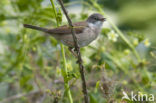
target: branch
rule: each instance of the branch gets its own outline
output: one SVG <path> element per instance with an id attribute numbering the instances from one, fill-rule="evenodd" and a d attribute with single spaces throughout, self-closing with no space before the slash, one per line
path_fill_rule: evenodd
<path id="1" fill-rule="evenodd" d="M 71 30 L 74 42 L 76 53 L 77 51 L 78 59 L 77 57 L 79 66 L 82 82 L 83 93 L 84 95 L 85 103 L 89 103 L 88 99 L 88 95 L 87 91 L 85 78 L 84 73 L 84 67 L 82 61 L 80 50 L 80 47 L 79 47 L 77 38 L 75 34 L 76 34 L 74 28 L 74 27 L 70 18 L 69 17 L 67 12 L 63 4 L 62 0 L 58 0 L 65 15 L 68 21 L 69 25 L 71 28 Z"/>

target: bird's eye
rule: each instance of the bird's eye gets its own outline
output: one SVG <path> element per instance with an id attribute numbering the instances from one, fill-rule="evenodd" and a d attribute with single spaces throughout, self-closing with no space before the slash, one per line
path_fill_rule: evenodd
<path id="1" fill-rule="evenodd" d="M 99 19 L 95 17 L 94 19 L 96 20 L 100 20 Z"/>

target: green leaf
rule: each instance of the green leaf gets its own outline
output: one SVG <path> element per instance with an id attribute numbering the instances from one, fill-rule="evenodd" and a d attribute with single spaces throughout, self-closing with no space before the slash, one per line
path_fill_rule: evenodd
<path id="1" fill-rule="evenodd" d="M 100 81 L 97 81 L 96 84 L 96 89 L 98 89 L 100 84 Z"/>
<path id="2" fill-rule="evenodd" d="M 20 82 L 19 80 L 20 86 L 24 91 L 28 92 L 32 90 L 33 88 L 33 87 L 29 82 L 29 80 L 33 77 L 29 75 L 28 75 L 21 77 Z"/>
<path id="3" fill-rule="evenodd" d="M 98 103 L 98 102 L 95 97 L 91 94 L 89 95 L 90 97 L 90 103 Z"/>
<path id="4" fill-rule="evenodd" d="M 56 39 L 52 37 L 50 37 L 50 39 L 51 45 L 56 46 L 57 46 L 58 43 Z"/>

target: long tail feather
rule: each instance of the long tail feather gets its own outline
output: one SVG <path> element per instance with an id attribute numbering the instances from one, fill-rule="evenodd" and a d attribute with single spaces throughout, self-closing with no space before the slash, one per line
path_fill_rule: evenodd
<path id="1" fill-rule="evenodd" d="M 24 27 L 27 28 L 38 30 L 44 32 L 48 32 L 48 29 L 40 27 L 27 24 L 23 24 Z"/>

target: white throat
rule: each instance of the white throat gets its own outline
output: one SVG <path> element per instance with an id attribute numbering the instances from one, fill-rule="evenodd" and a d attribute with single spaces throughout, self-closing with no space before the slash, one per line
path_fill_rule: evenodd
<path id="1" fill-rule="evenodd" d="M 89 27 L 94 28 L 101 28 L 103 24 L 103 22 L 99 21 L 98 21 L 94 23 L 88 23 Z"/>

